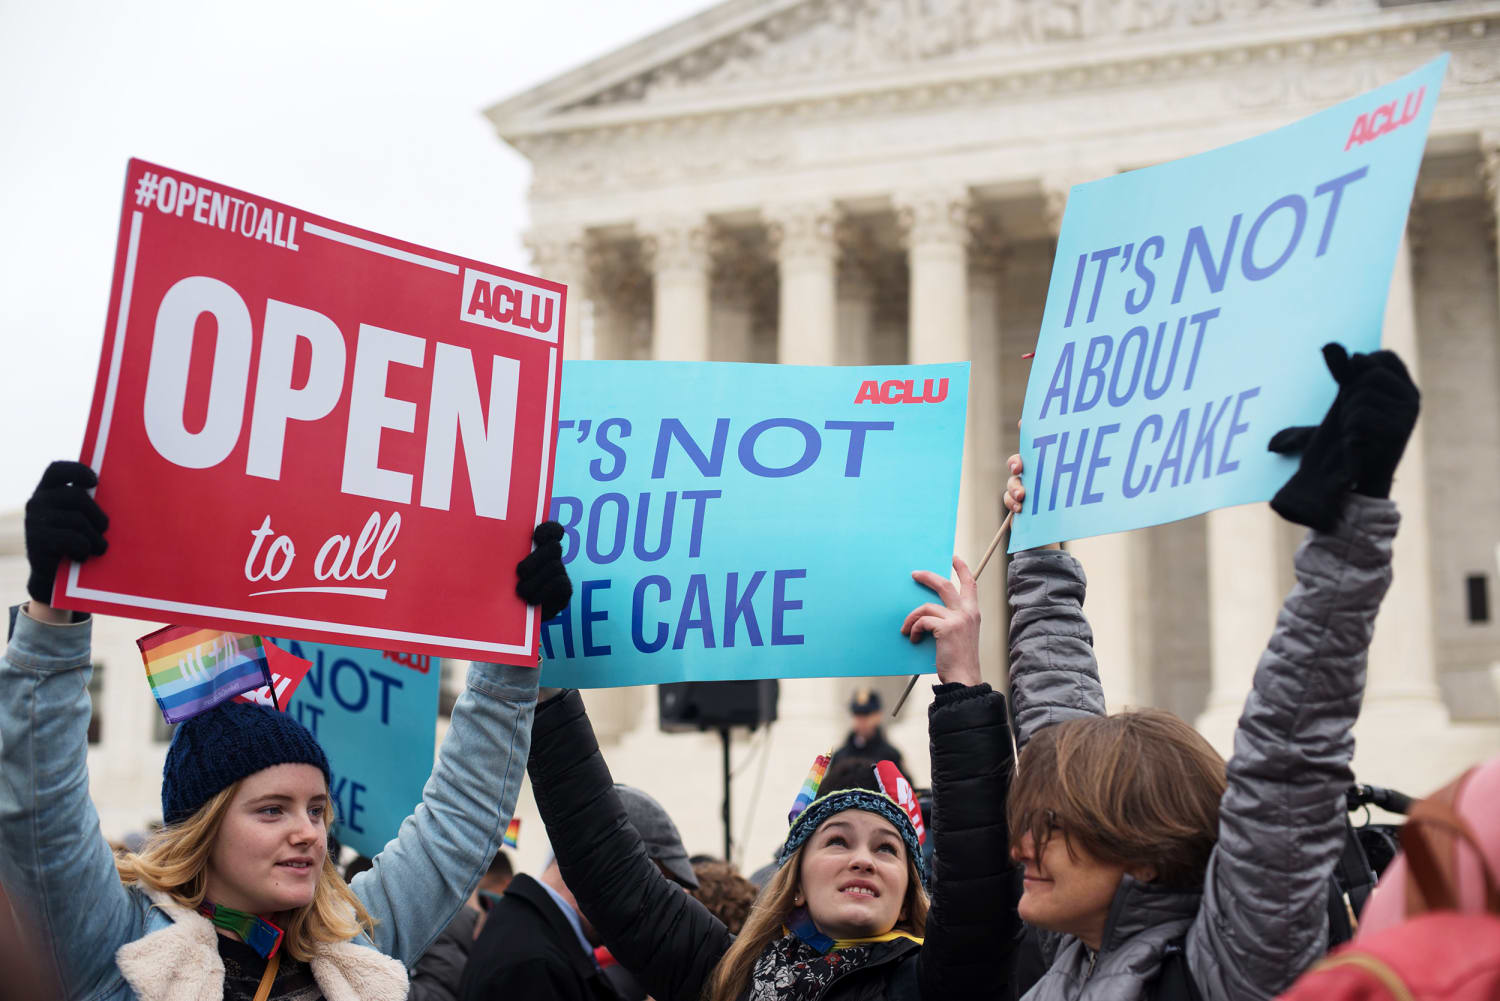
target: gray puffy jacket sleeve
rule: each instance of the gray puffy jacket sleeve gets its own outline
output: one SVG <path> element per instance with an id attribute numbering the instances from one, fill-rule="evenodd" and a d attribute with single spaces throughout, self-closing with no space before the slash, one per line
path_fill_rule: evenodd
<path id="1" fill-rule="evenodd" d="M 1011 613 L 1010 636 L 1010 672 L 1018 748 L 1023 749 L 1029 738 L 1044 727 L 1078 717 L 1105 714 L 1105 703 L 1094 653 L 1092 632 L 1082 610 L 1086 586 L 1083 570 L 1076 558 L 1061 550 L 1035 549 L 1013 555 L 1007 576 Z"/>
<path id="2" fill-rule="evenodd" d="M 1310 532 L 1295 556 L 1296 585 L 1284 603 L 1268 646 L 1261 656 L 1236 734 L 1220 811 L 1219 838 L 1208 867 L 1202 905 L 1185 947 L 1194 979 L 1209 1001 L 1275 997 L 1327 950 L 1327 884 L 1345 841 L 1343 793 L 1352 781 L 1353 725 L 1358 715 L 1377 610 L 1391 580 L 1391 550 L 1399 519 L 1394 502 L 1355 495 L 1348 499 L 1340 525 L 1331 533 Z"/>

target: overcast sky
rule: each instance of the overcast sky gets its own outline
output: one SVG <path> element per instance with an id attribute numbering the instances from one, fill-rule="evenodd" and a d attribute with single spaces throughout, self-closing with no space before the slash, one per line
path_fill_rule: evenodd
<path id="1" fill-rule="evenodd" d="M 76 0 L 0 0 L 0 338 L 0 458 L 0 512 L 22 506 L 50 458 L 79 456 L 102 341 L 126 161 L 134 155 L 384 234 L 498 264 L 523 267 L 528 165 L 494 135 L 481 111 L 488 105 L 712 5 L 708 0 L 658 0 L 634 5 L 607 0 L 363 2 L 306 0 L 225 5 L 190 2 L 83 3 Z"/>

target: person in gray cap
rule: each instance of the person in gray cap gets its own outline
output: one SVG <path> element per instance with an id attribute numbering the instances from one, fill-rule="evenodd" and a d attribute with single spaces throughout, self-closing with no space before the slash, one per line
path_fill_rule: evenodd
<path id="1" fill-rule="evenodd" d="M 555 998 L 573 1001 L 637 1001 L 645 996 L 634 977 L 601 948 L 598 934 L 581 911 L 555 860 L 551 860 L 538 878 L 517 874 L 490 911 L 470 953 L 457 996 L 464 1001 L 499 1001 L 516 998 Z M 668 878 L 689 890 L 698 884 L 676 826 L 659 803 L 638 788 L 617 784 L 615 789 L 625 807 L 627 820 L 643 842 L 647 855 Z"/>
<path id="2" fill-rule="evenodd" d="M 624 805 L 629 822 L 641 838 L 647 854 L 670 879 L 689 889 L 697 889 L 698 881 L 677 827 L 665 810 L 655 799 L 639 789 L 617 782 L 615 788 Z"/>
<path id="3" fill-rule="evenodd" d="M 839 768 L 852 758 L 871 765 L 882 760 L 891 760 L 904 775 L 905 767 L 901 752 L 886 739 L 881 725 L 883 718 L 883 705 L 878 691 L 866 687 L 855 690 L 850 702 L 851 728 L 845 741 L 835 752 L 830 761 L 830 769 Z"/>

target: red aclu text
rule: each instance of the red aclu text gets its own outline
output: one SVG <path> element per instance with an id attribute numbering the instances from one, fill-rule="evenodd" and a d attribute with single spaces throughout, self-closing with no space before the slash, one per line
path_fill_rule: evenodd
<path id="1" fill-rule="evenodd" d="M 1355 121 L 1345 146 L 1345 150 L 1373 141 L 1414 120 L 1420 111 L 1425 94 L 1425 86 L 1407 94 L 1403 100 L 1390 102 L 1370 112 L 1360 114 Z M 1396 112 L 1400 105 L 1399 118 Z"/>
<path id="2" fill-rule="evenodd" d="M 559 335 L 559 322 L 561 317 L 560 294 L 549 289 L 527 286 L 508 279 L 467 269 L 464 278 L 460 317 L 464 322 L 476 323 L 556 343 Z"/>
<path id="3" fill-rule="evenodd" d="M 872 380 L 863 381 L 855 396 L 854 403 L 896 404 L 901 403 L 940 403 L 946 399 L 948 392 L 948 378 L 923 380 L 922 394 L 915 392 L 915 380 L 890 380 L 883 382 Z"/>

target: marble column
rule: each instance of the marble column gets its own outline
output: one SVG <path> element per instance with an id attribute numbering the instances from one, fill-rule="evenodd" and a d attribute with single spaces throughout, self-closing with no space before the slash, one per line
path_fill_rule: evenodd
<path id="1" fill-rule="evenodd" d="M 1282 587 L 1285 553 L 1278 517 L 1267 504 L 1258 503 L 1211 511 L 1206 517 L 1209 597 L 1210 692 L 1206 707 L 1194 725 L 1226 759 L 1232 751 L 1233 736 L 1260 656 L 1275 627 L 1276 618 L 1285 595 Z"/>
<path id="2" fill-rule="evenodd" d="M 643 261 L 644 256 L 637 241 L 591 241 L 586 258 L 591 307 L 587 325 L 582 328 L 580 342 L 587 340 L 591 359 L 628 360 L 650 357 L 650 332 L 652 305 L 652 278 Z"/>
<path id="3" fill-rule="evenodd" d="M 1145 564 L 1144 541 L 1139 533 L 1125 532 L 1071 541 L 1066 546 L 1082 563 L 1088 580 L 1086 611 L 1094 633 L 1096 654 L 1109 711 L 1143 703 L 1143 644 L 1149 618 L 1142 606 L 1152 594 L 1142 572 Z M 1068 194 L 1074 184 L 1104 176 L 1113 171 L 1102 168 L 1045 176 L 1040 183 L 1044 209 L 1054 240 L 1059 232 Z"/>
<path id="4" fill-rule="evenodd" d="M 1380 700 L 1410 703 L 1410 709 L 1426 712 L 1443 712 L 1438 696 L 1432 602 L 1432 582 L 1426 490 L 1426 454 L 1421 421 L 1406 448 L 1391 491 L 1401 513 L 1401 525 L 1393 547 L 1394 580 L 1382 606 L 1371 648 L 1366 707 Z M 1422 385 L 1413 294 L 1413 275 L 1409 240 L 1404 235 L 1398 252 L 1388 298 L 1382 340 L 1383 346 L 1401 357 L 1418 386 Z"/>
<path id="5" fill-rule="evenodd" d="M 593 344 L 585 345 L 583 318 L 592 293 L 588 280 L 588 244 L 585 230 L 575 227 L 533 228 L 524 235 L 523 242 L 531 254 L 533 271 L 539 276 L 568 286 L 563 337 L 563 358 L 567 360 L 594 357 Z"/>
<path id="6" fill-rule="evenodd" d="M 836 238 L 837 208 L 831 201 L 771 206 L 762 209 L 778 264 L 779 298 L 777 360 L 783 364 L 828 365 L 836 361 L 838 318 L 837 275 L 839 248 Z"/>
<path id="7" fill-rule="evenodd" d="M 1383 601 L 1369 653 L 1365 700 L 1356 729 L 1356 774 L 1366 780 L 1417 794 L 1429 792 L 1446 776 L 1432 773 L 1431 762 L 1452 759 L 1455 741 L 1462 743 L 1465 734 L 1452 724 L 1437 685 L 1432 575 L 1426 492 L 1427 479 L 1423 421 L 1419 420 L 1395 476 L 1391 495 L 1401 514 L 1401 524 L 1393 546 L 1393 582 Z M 1390 287 L 1382 338 L 1383 346 L 1400 356 L 1419 387 L 1422 383 L 1413 296 L 1413 272 L 1408 238 L 1403 234 Z"/>
<path id="8" fill-rule="evenodd" d="M 840 363 L 851 365 L 871 364 L 874 309 L 874 292 L 871 282 L 858 266 L 841 262 L 837 290 L 837 312 L 838 330 L 835 356 Z"/>
<path id="9" fill-rule="evenodd" d="M 969 415 L 965 462 L 973 470 L 972 483 L 975 495 L 970 530 L 974 551 L 959 554 L 975 568 L 1004 517 L 1002 497 L 1008 475 L 1004 430 L 1007 420 L 1012 427 L 1018 414 L 1006 415 L 1002 393 L 1001 320 L 1002 315 L 1001 276 L 1008 251 L 996 228 L 981 224 L 971 231 L 968 284 L 969 296 L 969 327 L 972 347 Z M 981 660 L 987 680 L 998 684 L 1005 664 L 1006 608 L 1003 551 L 997 550 L 980 579 L 981 628 Z"/>
<path id="10" fill-rule="evenodd" d="M 919 364 L 961 361 L 971 359 L 969 326 L 968 253 L 970 199 L 966 188 L 950 188 L 909 193 L 896 197 L 898 216 L 908 252 L 910 286 L 908 332 L 908 363 Z M 968 561 L 975 561 L 973 465 L 966 459 L 961 477 L 954 551 Z"/>
<path id="11" fill-rule="evenodd" d="M 652 357 L 658 360 L 706 360 L 709 356 L 710 308 L 710 229 L 704 216 L 675 216 L 642 221 L 636 227 L 642 235 L 646 260 L 653 277 Z"/>
<path id="12" fill-rule="evenodd" d="M 874 337 L 877 302 L 878 241 L 867 220 L 854 219 L 846 215 L 841 220 L 836 232 L 839 243 L 838 270 L 836 278 L 837 298 L 837 342 L 835 354 L 839 364 L 866 365 L 876 363 Z"/>
<path id="13" fill-rule="evenodd" d="M 1500 258 L 1500 129 L 1483 131 L 1480 136 L 1481 167 L 1483 187 L 1489 207 L 1491 224 L 1490 237 L 1491 246 Z"/>

